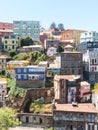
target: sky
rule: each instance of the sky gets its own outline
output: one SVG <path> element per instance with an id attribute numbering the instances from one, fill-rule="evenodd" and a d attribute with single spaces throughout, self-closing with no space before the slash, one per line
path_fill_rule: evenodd
<path id="1" fill-rule="evenodd" d="M 55 22 L 57 26 L 59 23 L 63 23 L 66 30 L 67 29 L 79 29 L 91 31 L 98 31 L 98 0 L 0 0 L 0 22 L 13 22 L 13 20 L 25 20 L 32 21 L 30 20 L 36 21 L 40 21 L 41 26 L 47 29 L 49 28 L 51 23 Z"/>

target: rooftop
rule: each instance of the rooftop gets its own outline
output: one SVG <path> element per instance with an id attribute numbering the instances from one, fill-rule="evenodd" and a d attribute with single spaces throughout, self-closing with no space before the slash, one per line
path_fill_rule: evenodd
<path id="1" fill-rule="evenodd" d="M 69 81 L 73 81 L 80 78 L 82 76 L 78 75 L 57 75 L 54 77 L 54 81 L 55 80 L 59 81 L 61 79 L 65 79 Z"/>
<path id="2" fill-rule="evenodd" d="M 31 45 L 29 46 L 23 46 L 24 50 L 26 48 L 43 48 L 43 46 L 41 45 Z"/>
<path id="3" fill-rule="evenodd" d="M 90 86 L 90 84 L 88 82 L 84 81 L 80 82 L 80 85 L 83 86 Z"/>
<path id="4" fill-rule="evenodd" d="M 13 60 L 6 63 L 11 64 L 20 64 L 29 62 L 30 61 L 22 60 L 16 60 L 18 61 Z"/>
<path id="5" fill-rule="evenodd" d="M 11 58 L 5 55 L 0 55 L 1 60 L 2 59 L 4 59 Z"/>
<path id="6" fill-rule="evenodd" d="M 7 84 L 7 82 L 6 78 L 0 78 L 0 84 Z"/>
<path id="7" fill-rule="evenodd" d="M 74 47 L 70 45 L 67 45 L 63 48 L 67 49 L 65 48 L 72 48 Z"/>
<path id="8" fill-rule="evenodd" d="M 13 128 L 8 129 L 11 130 L 44 130 L 44 128 L 40 128 L 36 127 L 37 128 L 31 127 L 15 127 Z"/>
<path id="9" fill-rule="evenodd" d="M 78 106 L 74 106 L 71 104 L 55 104 L 56 108 L 57 111 L 61 111 L 74 112 L 78 112 L 91 113 L 98 113 L 98 109 L 97 111 L 96 108 L 93 103 L 80 103 L 78 104 L 76 105 Z"/>

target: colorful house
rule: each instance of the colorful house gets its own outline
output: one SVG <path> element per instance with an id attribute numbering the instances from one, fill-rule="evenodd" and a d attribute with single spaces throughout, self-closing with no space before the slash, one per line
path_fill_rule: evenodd
<path id="1" fill-rule="evenodd" d="M 2 41 L 4 46 L 4 50 L 8 51 L 11 50 L 16 50 L 19 45 L 19 38 L 20 40 L 19 36 L 13 35 L 5 35 L 3 39 L 2 37 Z"/>
<path id="2" fill-rule="evenodd" d="M 90 84 L 88 82 L 84 81 L 80 82 L 80 99 L 81 97 L 82 101 L 86 101 L 90 99 L 91 95 L 90 88 Z"/>
<path id="3" fill-rule="evenodd" d="M 6 73 L 7 71 L 10 75 L 11 74 L 12 77 L 15 77 L 15 68 L 18 67 L 26 66 L 30 64 L 30 62 L 25 60 L 21 60 L 19 61 L 10 61 L 6 63 Z"/>
<path id="4" fill-rule="evenodd" d="M 47 68 L 47 75 L 46 73 L 47 77 L 49 77 L 53 78 L 55 75 L 59 75 L 60 73 L 60 68 Z"/>
<path id="5" fill-rule="evenodd" d="M 21 66 L 15 68 L 15 70 L 16 80 L 18 81 L 16 81 L 18 86 L 28 88 L 38 88 L 45 87 L 45 82 L 46 72 L 46 68 L 45 67 L 37 66 L 30 66 L 20 67 Z"/>
<path id="6" fill-rule="evenodd" d="M 54 88 L 55 100 L 60 103 L 70 103 L 74 101 L 75 102 L 79 100 L 79 83 L 81 79 L 80 80 L 80 75 L 56 75 L 54 78 Z"/>

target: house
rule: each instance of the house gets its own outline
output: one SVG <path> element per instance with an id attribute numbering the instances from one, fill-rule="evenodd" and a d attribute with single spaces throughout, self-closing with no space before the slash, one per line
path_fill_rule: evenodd
<path id="1" fill-rule="evenodd" d="M 32 38 L 33 41 L 39 41 L 40 39 L 39 40 L 40 36 L 39 38 L 40 30 L 40 22 L 38 21 L 24 21 L 20 20 L 22 21 L 13 21 L 13 31 L 15 35 L 19 35 L 21 38 L 25 38 L 28 37 Z"/>
<path id="2" fill-rule="evenodd" d="M 59 42 L 59 40 L 51 39 L 46 39 L 44 43 L 44 47 L 46 50 L 51 47 L 55 47 L 58 48 Z"/>
<path id="3" fill-rule="evenodd" d="M 60 53 L 57 53 L 56 55 L 56 59 L 55 57 L 54 63 L 56 67 L 61 68 L 60 73 L 62 75 L 81 75 L 81 79 L 83 76 L 83 63 L 82 58 L 83 54 L 80 52 L 71 51 L 73 50 L 73 47 L 72 47 L 68 45 L 67 44 L 67 48 L 65 45 L 65 51 Z"/>
<path id="4" fill-rule="evenodd" d="M 15 68 L 18 67 L 26 66 L 30 64 L 29 61 L 23 60 L 18 61 L 16 60 L 12 60 L 6 63 L 6 72 L 10 74 L 12 76 L 10 77 L 15 77 Z"/>
<path id="5" fill-rule="evenodd" d="M 4 22 L 0 22 L 0 36 L 2 39 L 5 35 L 9 35 L 13 34 L 13 25 L 14 24 L 10 23 L 5 22 L 7 23 Z"/>
<path id="6" fill-rule="evenodd" d="M 57 47 L 49 47 L 47 50 L 47 56 L 51 57 L 52 56 L 56 54 L 57 52 Z"/>
<path id="7" fill-rule="evenodd" d="M 90 100 L 91 96 L 90 84 L 88 82 L 84 81 L 83 81 L 81 82 L 80 83 L 80 99 L 81 97 L 82 101 L 86 101 Z"/>
<path id="8" fill-rule="evenodd" d="M 2 48 L 6 51 L 12 50 L 16 50 L 18 48 L 19 44 L 20 37 L 16 35 L 5 35 L 2 39 L 3 45 L 4 47 Z"/>
<path id="9" fill-rule="evenodd" d="M 86 53 L 87 51 L 87 42 L 83 42 L 77 45 L 77 49 L 79 52 Z"/>
<path id="10" fill-rule="evenodd" d="M 97 130 L 98 128 L 98 111 L 94 105 L 93 103 L 74 103 L 74 102 L 71 104 L 58 104 L 56 103 L 54 108 L 53 111 L 53 125 L 54 129 L 59 130 Z"/>
<path id="11" fill-rule="evenodd" d="M 21 52 L 26 52 L 39 51 L 39 52 L 44 51 L 44 49 L 42 45 L 31 45 L 29 46 L 24 46 L 20 48 L 17 49 L 18 52 L 23 53 Z"/>
<path id="12" fill-rule="evenodd" d="M 80 43 L 85 42 L 89 42 L 87 41 L 94 42 L 98 41 L 98 32 L 94 31 L 85 31 L 87 32 L 82 32 L 80 36 Z"/>
<path id="13" fill-rule="evenodd" d="M 87 42 L 87 49 L 86 53 L 83 54 L 84 68 L 84 78 L 87 82 L 88 81 L 92 84 L 96 83 L 97 81 L 98 83 L 98 42 Z"/>
<path id="14" fill-rule="evenodd" d="M 81 79 L 79 78 L 82 78 L 78 75 L 55 75 L 54 80 L 54 88 L 55 100 L 60 103 L 70 103 L 74 101 L 75 103 L 75 101 L 79 101 L 79 83 Z"/>
<path id="15" fill-rule="evenodd" d="M 61 41 L 66 41 L 67 42 L 79 44 L 80 42 L 80 34 L 85 31 L 81 30 L 69 29 L 68 29 L 69 30 L 65 30 L 61 32 Z"/>
<path id="16" fill-rule="evenodd" d="M 22 126 L 27 126 L 29 127 L 27 128 L 32 130 L 31 127 L 33 128 L 34 127 L 38 127 L 34 129 L 35 130 L 35 129 L 40 130 L 46 129 L 47 127 L 47 129 L 52 126 L 52 120 L 53 122 L 52 118 L 53 118 L 52 114 L 39 114 L 25 113 L 19 113 L 18 116 L 19 120 L 22 122 Z"/>
<path id="17" fill-rule="evenodd" d="M 44 43 L 45 40 L 49 38 L 48 37 L 45 33 L 41 32 L 40 35 L 40 39 L 41 43 Z"/>
<path id="18" fill-rule="evenodd" d="M 7 94 L 7 80 L 4 78 L 0 78 L 0 102 L 5 101 L 5 97 Z"/>
<path id="19" fill-rule="evenodd" d="M 38 65 L 39 66 L 48 67 L 49 64 L 48 61 L 40 61 Z"/>
<path id="20" fill-rule="evenodd" d="M 23 67 L 19 66 L 15 68 L 15 72 L 16 82 L 18 86 L 28 88 L 38 88 L 45 87 L 45 82 L 46 72 L 46 68 L 41 66 L 35 66 L 31 65 L 33 66 L 21 66 Z"/>
<path id="21" fill-rule="evenodd" d="M 11 60 L 11 58 L 6 56 L 7 55 L 1 55 L 0 58 L 0 70 L 6 70 L 6 63 Z"/>

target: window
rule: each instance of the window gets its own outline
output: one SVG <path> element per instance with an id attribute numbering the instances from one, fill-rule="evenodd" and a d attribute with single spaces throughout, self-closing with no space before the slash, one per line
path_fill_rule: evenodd
<path id="1" fill-rule="evenodd" d="M 12 49 L 14 49 L 14 46 L 12 46 Z"/>
<path id="2" fill-rule="evenodd" d="M 19 67 L 17 70 L 18 73 L 22 71 L 21 70 Z"/>
<path id="3" fill-rule="evenodd" d="M 7 43 L 7 41 L 4 42 Z"/>
<path id="4" fill-rule="evenodd" d="M 26 72 L 27 72 L 27 69 L 25 67 L 23 71 Z"/>
<path id="5" fill-rule="evenodd" d="M 29 117 L 26 117 L 26 123 L 30 122 L 29 121 Z"/>
<path id="6" fill-rule="evenodd" d="M 40 124 L 42 124 L 43 123 L 41 117 L 40 120 Z"/>
<path id="7" fill-rule="evenodd" d="M 27 79 L 27 75 L 22 76 L 25 78 L 23 79 Z"/>
<path id="8" fill-rule="evenodd" d="M 11 42 L 14 43 L 14 40 Z"/>
<path id="9" fill-rule="evenodd" d="M 18 75 L 18 79 L 21 79 L 21 75 Z"/>
<path id="10" fill-rule="evenodd" d="M 32 118 L 35 120 L 36 120 L 36 117 Z"/>
<path id="11" fill-rule="evenodd" d="M 7 49 L 7 45 L 5 45 L 5 49 Z"/>

